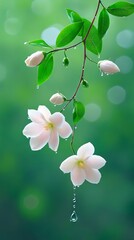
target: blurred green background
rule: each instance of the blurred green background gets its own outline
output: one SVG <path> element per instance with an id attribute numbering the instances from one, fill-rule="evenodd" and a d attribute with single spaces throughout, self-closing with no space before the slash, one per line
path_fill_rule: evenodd
<path id="1" fill-rule="evenodd" d="M 121 73 L 110 76 L 101 77 L 99 71 L 94 64 L 88 62 L 85 74 L 85 78 L 89 81 L 89 89 L 80 88 L 78 99 L 86 105 L 86 114 L 84 118 L 78 125 L 74 144 L 76 149 L 81 145 L 89 141 L 95 145 L 96 154 L 103 156 L 108 162 L 101 172 L 103 176 L 99 185 L 93 185 L 86 182 L 77 190 L 77 212 L 80 219 L 75 223 L 70 223 L 69 219 L 72 209 L 73 190 L 69 175 L 64 175 L 59 169 L 60 163 L 72 153 L 69 146 L 70 141 L 61 140 L 57 155 L 46 146 L 42 151 L 32 152 L 29 146 L 29 142 L 22 134 L 22 130 L 27 123 L 27 108 L 37 109 L 38 105 L 43 104 L 49 107 L 52 112 L 60 110 L 60 108 L 52 106 L 48 100 L 52 94 L 59 91 L 68 97 L 71 96 L 79 79 L 82 61 L 82 55 L 81 46 L 68 52 L 70 63 L 69 68 L 64 68 L 62 63 L 63 53 L 55 53 L 55 65 L 52 77 L 37 90 L 36 86 L 37 74 L 36 70 L 25 67 L 24 61 L 28 55 L 38 50 L 38 48 L 24 45 L 25 41 L 37 39 L 43 37 L 47 40 L 52 40 L 53 36 L 49 36 L 49 31 L 55 32 L 69 23 L 65 11 L 67 7 L 79 12 L 82 16 L 91 20 L 95 11 L 97 0 L 86 1 L 74 0 L 10 0 L 1 0 L 0 5 L 0 102 L 0 226 L 0 240 L 70 240 L 74 239 L 93 240 L 130 240 L 134 239 L 134 193 L 133 189 L 134 177 L 134 98 L 133 90 L 134 86 L 134 33 L 133 16 L 126 18 L 117 18 L 110 15 L 111 27 L 105 37 L 101 59 L 109 59 L 116 62 L 121 69 Z M 65 113 L 67 121 L 72 124 L 71 104 Z M 115 1 L 102 0 L 106 7 Z M 97 57 L 89 53 L 89 56 L 98 61 Z M 42 32 L 47 28 L 47 32 Z"/>

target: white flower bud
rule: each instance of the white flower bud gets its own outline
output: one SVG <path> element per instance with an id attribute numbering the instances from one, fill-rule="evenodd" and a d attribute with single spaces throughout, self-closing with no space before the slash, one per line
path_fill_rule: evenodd
<path id="1" fill-rule="evenodd" d="M 113 74 L 119 72 L 120 72 L 120 70 L 118 66 L 114 63 L 111 61 L 107 60 L 103 60 L 98 62 L 98 67 L 100 68 L 101 72 L 102 72 L 108 75 L 109 74 Z"/>
<path id="2" fill-rule="evenodd" d="M 49 101 L 55 105 L 60 105 L 67 99 L 60 93 L 55 93 L 57 94 L 53 94 L 49 100 Z"/>
<path id="3" fill-rule="evenodd" d="M 26 66 L 30 67 L 34 67 L 40 64 L 44 58 L 44 55 L 42 51 L 38 51 L 34 53 L 28 57 L 25 61 Z"/>

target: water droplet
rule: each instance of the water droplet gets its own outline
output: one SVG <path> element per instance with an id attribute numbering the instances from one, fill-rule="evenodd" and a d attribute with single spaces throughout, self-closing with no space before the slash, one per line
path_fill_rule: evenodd
<path id="1" fill-rule="evenodd" d="M 76 198 L 74 198 L 73 201 L 73 203 L 76 203 Z"/>
<path id="2" fill-rule="evenodd" d="M 56 107 L 56 104 L 53 106 Z"/>
<path id="3" fill-rule="evenodd" d="M 98 60 L 100 58 L 100 54 L 98 54 Z"/>
<path id="4" fill-rule="evenodd" d="M 78 217 L 75 211 L 73 211 L 70 218 L 70 222 L 76 222 L 78 219 Z"/>
<path id="5" fill-rule="evenodd" d="M 66 142 L 68 139 L 65 139 Z"/>
<path id="6" fill-rule="evenodd" d="M 57 154 L 57 151 L 55 151 L 55 154 Z"/>
<path id="7" fill-rule="evenodd" d="M 36 89 L 38 90 L 39 89 L 39 85 L 37 85 Z"/>
<path id="8" fill-rule="evenodd" d="M 27 43 L 28 42 L 24 42 L 25 46 Z"/>
<path id="9" fill-rule="evenodd" d="M 106 73 L 107 76 L 110 74 Z"/>
<path id="10" fill-rule="evenodd" d="M 63 108 L 62 111 L 65 111 L 65 108 Z"/>
<path id="11" fill-rule="evenodd" d="M 105 73 L 101 72 L 101 76 L 105 75 L 103 74 Z"/>
<path id="12" fill-rule="evenodd" d="M 77 126 L 74 127 L 76 131 L 77 127 Z"/>
<path id="13" fill-rule="evenodd" d="M 76 47 L 74 47 L 74 50 L 76 50 Z"/>

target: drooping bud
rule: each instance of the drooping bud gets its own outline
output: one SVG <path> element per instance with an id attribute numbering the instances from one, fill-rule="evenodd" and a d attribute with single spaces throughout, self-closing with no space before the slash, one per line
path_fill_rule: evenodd
<path id="1" fill-rule="evenodd" d="M 90 87 L 89 86 L 89 84 L 87 80 L 83 79 L 82 82 L 82 86 L 86 88 Z"/>
<path id="2" fill-rule="evenodd" d="M 38 51 L 29 56 L 28 57 L 25 61 L 26 66 L 30 67 L 34 67 L 40 64 L 44 58 L 44 55 L 42 51 Z"/>
<path id="3" fill-rule="evenodd" d="M 56 93 L 54 94 L 53 94 L 49 100 L 49 101 L 55 105 L 60 105 L 64 103 L 65 100 L 66 102 L 66 97 L 60 93 Z"/>
<path id="4" fill-rule="evenodd" d="M 69 59 L 66 57 L 64 57 L 63 60 L 63 64 L 66 68 L 69 64 Z"/>
<path id="5" fill-rule="evenodd" d="M 119 72 L 120 72 L 120 70 L 118 66 L 114 63 L 111 61 L 107 60 L 103 60 L 98 62 L 98 67 L 99 67 L 101 72 L 107 74 L 108 75 L 109 74 L 113 74 Z"/>

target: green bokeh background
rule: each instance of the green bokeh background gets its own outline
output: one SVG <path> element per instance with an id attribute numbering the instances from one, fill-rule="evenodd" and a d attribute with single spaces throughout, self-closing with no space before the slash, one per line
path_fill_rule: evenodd
<path id="1" fill-rule="evenodd" d="M 82 52 L 80 47 L 67 53 L 71 63 L 68 68 L 64 68 L 62 64 L 63 54 L 58 52 L 55 56 L 55 65 L 52 77 L 37 90 L 36 85 L 37 74 L 35 69 L 26 68 L 24 62 L 26 56 L 39 49 L 22 44 L 26 41 L 40 38 L 43 30 L 56 24 L 63 26 L 68 25 L 68 20 L 65 14 L 65 8 L 72 8 L 83 16 L 92 20 L 97 1 L 65 0 L 10 0 L 1 0 L 0 5 L 0 98 L 0 219 L 0 240 L 70 240 L 74 239 L 93 240 L 134 240 L 134 193 L 133 189 L 134 177 L 134 98 L 133 90 L 134 86 L 134 68 L 127 72 L 114 75 L 101 77 L 100 73 L 94 64 L 88 63 L 85 76 L 89 83 L 89 89 L 81 88 L 77 97 L 85 104 L 94 103 L 98 105 L 101 110 L 101 116 L 95 121 L 88 121 L 84 118 L 78 125 L 74 144 L 76 149 L 81 145 L 89 141 L 95 145 L 96 154 L 103 156 L 108 162 L 101 172 L 103 176 L 99 185 L 93 185 L 86 182 L 77 190 L 77 212 L 80 219 L 75 223 L 70 223 L 69 219 L 72 211 L 72 203 L 73 191 L 69 176 L 62 173 L 59 169 L 60 163 L 72 153 L 69 146 L 70 141 L 61 140 L 57 155 L 47 147 L 37 152 L 31 152 L 27 139 L 22 134 L 22 130 L 28 122 L 27 113 L 28 108 L 37 109 L 38 105 L 43 104 L 49 107 L 52 112 L 60 110 L 60 108 L 52 106 L 48 100 L 53 93 L 59 91 L 70 97 L 79 79 L 81 68 Z M 110 59 L 114 61 L 121 56 L 129 56 L 133 61 L 134 47 L 124 48 L 118 45 L 116 39 L 119 32 L 127 29 L 133 32 L 133 16 L 126 18 L 116 18 L 110 15 L 111 27 L 105 38 L 101 59 Z M 126 96 L 122 104 L 114 104 L 108 100 L 108 90 L 117 85 L 126 90 Z M 72 125 L 72 105 L 65 112 L 67 121 Z M 106 7 L 115 1 L 102 0 Z M 89 55 L 98 61 L 97 56 Z"/>

